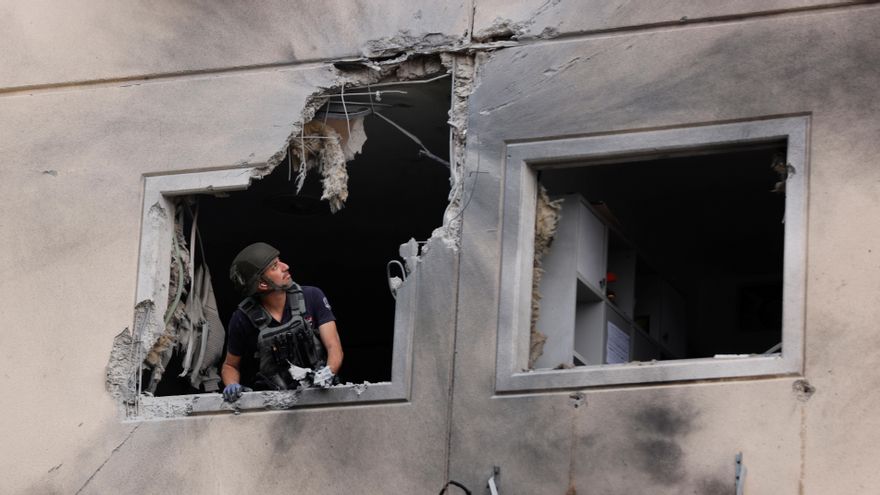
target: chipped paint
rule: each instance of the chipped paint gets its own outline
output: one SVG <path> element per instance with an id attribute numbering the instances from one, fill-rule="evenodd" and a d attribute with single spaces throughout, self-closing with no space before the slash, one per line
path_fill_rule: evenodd
<path id="1" fill-rule="evenodd" d="M 800 379 L 792 382 L 792 389 L 796 397 L 799 401 L 804 402 L 808 401 L 816 392 L 816 388 L 812 385 L 805 379 Z"/>

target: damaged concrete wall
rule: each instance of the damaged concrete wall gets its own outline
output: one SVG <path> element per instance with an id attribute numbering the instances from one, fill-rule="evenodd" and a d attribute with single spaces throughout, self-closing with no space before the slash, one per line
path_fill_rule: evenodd
<path id="1" fill-rule="evenodd" d="M 0 198 L 0 265 L 4 328 L 0 334 L 3 425 L 2 489 L 15 493 L 198 492 L 286 491 L 293 487 L 308 493 L 436 493 L 448 476 L 480 492 L 497 464 L 502 493 L 729 493 L 735 453 L 743 451 L 748 470 L 746 493 L 861 493 L 880 482 L 872 463 L 880 443 L 873 415 L 880 402 L 871 392 L 880 347 L 873 345 L 879 228 L 866 220 L 879 216 L 877 157 L 880 8 L 837 2 L 783 0 L 771 2 L 572 3 L 558 2 L 444 4 L 385 2 L 273 3 L 254 6 L 154 3 L 148 9 L 101 2 L 2 4 L 4 52 L 0 55 Z M 453 155 L 451 204 L 441 234 L 428 246 L 417 275 L 406 282 L 417 288 L 411 392 L 409 401 L 130 422 L 120 421 L 117 398 L 125 389 L 105 390 L 106 364 L 122 328 L 133 328 L 144 175 L 277 164 L 302 121 L 310 97 L 342 82 L 332 60 L 364 55 L 384 57 L 408 50 L 444 51 L 455 77 L 452 124 Z M 494 391 L 503 147 L 504 141 L 749 119 L 788 114 L 811 116 L 809 278 L 805 376 L 503 395 Z M 472 30 L 483 40 L 522 37 L 504 46 L 467 45 Z M 730 18 L 723 22 L 667 28 L 682 19 Z M 611 36 L 589 36 L 590 31 L 619 30 Z"/>
<path id="2" fill-rule="evenodd" d="M 198 1 L 185 3 L 163 0 L 140 4 L 127 4 L 105 0 L 78 0 L 69 2 L 34 1 L 25 5 L 12 1 L 0 2 L 0 18 L 2 22 L 0 66 L 11 68 L 0 73 L 0 88 L 24 88 L 82 81 L 111 80 L 149 76 L 168 77 L 182 73 L 298 64 L 350 57 L 392 55 L 411 48 L 428 49 L 460 43 L 468 34 L 470 5 L 463 2 L 328 1 L 322 2 L 272 0 L 255 4 L 247 3 Z"/>
<path id="3" fill-rule="evenodd" d="M 153 5 L 145 12 L 93 1 L 66 5 L 3 5 L 5 51 L 0 56 L 0 148 L 3 156 L 0 185 L 4 207 L 0 216 L 0 294 L 5 299 L 1 385 L 16 392 L 0 397 L 4 413 L 3 493 L 278 492 L 294 487 L 305 492 L 384 493 L 390 486 L 407 493 L 438 490 L 446 476 L 447 416 L 457 271 L 455 253 L 440 242 L 420 264 L 419 273 L 407 280 L 417 297 L 410 400 L 380 404 L 204 417 L 160 422 L 122 422 L 116 402 L 125 389 L 104 387 L 111 348 L 120 362 L 126 361 L 112 345 L 122 330 L 134 328 L 144 175 L 263 165 L 283 149 L 301 121 L 309 97 L 343 82 L 331 61 L 337 57 L 358 57 L 363 51 L 426 48 L 441 41 L 454 46 L 468 28 L 468 13 L 453 5 L 413 4 L 302 4 L 308 15 L 287 3 L 261 6 Z M 110 369 L 111 383 L 125 382 L 126 369 Z M 142 75 L 157 76 L 130 81 L 103 81 Z M 20 86 L 52 85 L 22 92 Z M 282 65 L 242 70 L 237 66 Z M 66 84 L 78 80 L 105 82 Z"/>
<path id="4" fill-rule="evenodd" d="M 733 493 L 735 454 L 742 451 L 748 471 L 744 493 L 869 493 L 880 480 L 873 465 L 880 443 L 873 412 L 880 404 L 870 385 L 877 377 L 874 321 L 878 320 L 878 223 L 866 220 L 880 215 L 880 175 L 873 159 L 880 151 L 880 102 L 877 98 L 880 6 L 855 7 L 755 18 L 709 26 L 649 29 L 554 42 L 544 41 L 496 51 L 478 70 L 477 86 L 470 101 L 467 173 L 480 167 L 481 175 L 472 183 L 476 194 L 464 216 L 456 362 L 469 365 L 456 367 L 450 476 L 474 487 L 483 485 L 495 466 L 500 466 L 501 493 Z M 507 395 L 495 392 L 500 247 L 502 242 L 500 198 L 510 174 L 503 172 L 504 143 L 572 135 L 586 135 L 751 119 L 794 113 L 811 116 L 806 352 L 804 377 L 568 390 Z M 592 16 L 576 17 L 562 1 L 552 14 L 587 23 Z M 803 379 L 815 390 L 804 394 Z M 644 8 L 643 16 L 663 14 Z"/>
<path id="5" fill-rule="evenodd" d="M 697 2 L 685 0 L 666 1 L 659 3 L 648 0 L 634 1 L 622 1 L 582 0 L 565 2 L 561 0 L 535 0 L 524 2 L 505 2 L 501 0 L 475 0 L 473 38 L 479 41 L 510 39 L 549 39 L 565 36 L 631 29 L 643 29 L 650 26 L 679 25 L 750 16 L 770 15 L 801 10 L 810 10 L 867 3 L 871 0 L 704 0 Z"/>

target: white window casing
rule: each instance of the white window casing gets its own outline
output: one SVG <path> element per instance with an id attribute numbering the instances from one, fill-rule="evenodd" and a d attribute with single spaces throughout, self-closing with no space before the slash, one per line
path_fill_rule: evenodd
<path id="1" fill-rule="evenodd" d="M 496 391 L 510 392 L 741 377 L 792 375 L 802 373 L 805 314 L 805 305 L 809 118 L 805 115 L 740 122 L 574 137 L 514 142 L 506 145 L 503 186 L 501 279 L 498 323 Z M 782 354 L 758 355 L 725 359 L 703 358 L 583 366 L 567 369 L 527 370 L 531 305 L 537 183 L 537 171 L 551 163 L 613 161 L 637 158 L 641 160 L 683 154 L 694 154 L 713 149 L 783 141 L 787 144 L 786 157 L 792 168 L 787 179 L 785 193 Z"/>
<path id="2" fill-rule="evenodd" d="M 270 408 L 283 409 L 300 406 L 400 401 L 409 400 L 411 388 L 412 356 L 412 335 L 414 323 L 416 292 L 419 282 L 419 270 L 417 265 L 397 294 L 394 328 L 391 382 L 337 386 L 330 389 L 307 389 L 299 391 L 261 391 L 244 393 L 241 399 L 234 404 L 224 402 L 221 393 L 210 393 L 159 397 L 139 396 L 139 417 L 170 417 L 233 410 L 262 409 Z M 164 314 L 167 308 L 174 223 L 174 196 L 208 194 L 247 189 L 254 174 L 254 167 L 246 167 L 175 174 L 145 176 L 136 301 L 152 301 L 155 309 L 148 314 L 151 321 L 135 327 L 135 341 L 152 343 L 162 330 Z"/>

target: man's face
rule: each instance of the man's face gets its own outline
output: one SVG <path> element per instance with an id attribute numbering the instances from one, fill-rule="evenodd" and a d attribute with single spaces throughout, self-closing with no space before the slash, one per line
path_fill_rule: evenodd
<path id="1" fill-rule="evenodd" d="M 276 257 L 263 272 L 263 277 L 281 287 L 287 287 L 293 282 L 289 270 L 289 266 Z M 267 283 L 267 289 L 271 289 L 268 285 Z"/>

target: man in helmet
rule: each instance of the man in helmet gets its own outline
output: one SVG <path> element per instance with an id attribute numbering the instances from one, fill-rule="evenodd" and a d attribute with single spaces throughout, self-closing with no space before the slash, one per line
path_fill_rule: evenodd
<path id="1" fill-rule="evenodd" d="M 266 243 L 255 243 L 246 247 L 235 257 L 230 268 L 230 279 L 245 298 L 233 314 L 228 325 L 227 344 L 227 355 L 221 370 L 221 376 L 226 386 L 223 392 L 225 400 L 236 401 L 245 386 L 280 390 L 296 388 L 310 382 L 317 386 L 328 387 L 335 382 L 335 377 L 342 363 L 343 353 L 330 303 L 318 287 L 300 286 L 294 283 L 289 272 L 289 266 L 279 259 L 279 251 Z M 296 370 L 303 372 L 298 377 Z M 308 371 L 307 378 L 302 377 Z"/>

